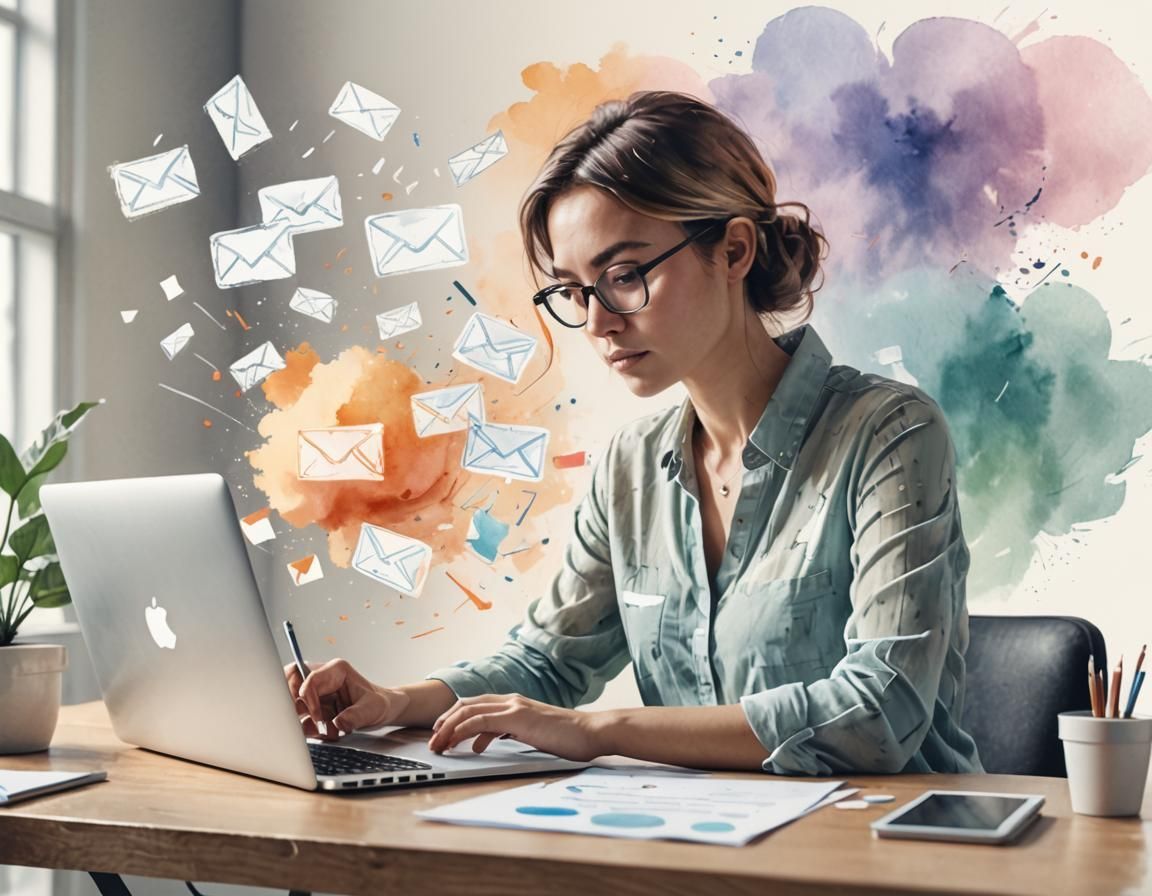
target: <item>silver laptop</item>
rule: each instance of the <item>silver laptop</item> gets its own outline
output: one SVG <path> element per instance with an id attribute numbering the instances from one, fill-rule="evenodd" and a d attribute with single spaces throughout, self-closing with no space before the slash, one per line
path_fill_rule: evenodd
<path id="1" fill-rule="evenodd" d="M 285 681 L 281 658 L 265 613 L 227 484 L 218 474 L 200 474 L 47 485 L 40 493 L 82 630 L 117 737 L 126 742 L 159 752 L 308 789 L 344 790 L 403 786 L 482 777 L 528 774 L 587 767 L 510 740 L 498 740 L 479 756 L 461 747 L 439 756 L 427 748 L 429 730 L 394 729 L 381 735 L 357 733 L 342 739 L 338 745 L 306 740 Z"/>

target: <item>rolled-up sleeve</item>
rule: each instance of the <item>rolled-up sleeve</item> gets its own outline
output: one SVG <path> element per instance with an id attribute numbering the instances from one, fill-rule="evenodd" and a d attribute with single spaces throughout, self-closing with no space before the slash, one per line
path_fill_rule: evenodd
<path id="1" fill-rule="evenodd" d="M 590 488 L 575 510 L 570 538 L 566 547 L 562 567 L 554 577 L 547 593 L 529 604 L 523 621 L 510 630 L 506 641 L 495 655 L 434 671 L 425 678 L 443 680 L 459 698 L 487 693 L 515 693 L 554 705 L 570 708 L 599 698 L 606 683 L 617 675 L 631 660 L 619 613 L 611 560 L 608 504 L 612 446 L 594 467 Z"/>
<path id="2" fill-rule="evenodd" d="M 941 410 L 924 394 L 912 389 L 892 394 L 872 416 L 853 459 L 846 486 L 853 577 L 850 588 L 852 611 L 844 630 L 846 653 L 826 678 L 809 683 L 790 683 L 740 698 L 748 722 L 769 754 L 763 770 L 782 774 L 897 773 L 909 768 L 936 719 L 943 727 L 952 727 L 948 706 L 938 705 L 942 674 L 950 650 L 967 647 L 967 621 L 964 583 L 969 561 L 957 504 L 954 447 Z"/>

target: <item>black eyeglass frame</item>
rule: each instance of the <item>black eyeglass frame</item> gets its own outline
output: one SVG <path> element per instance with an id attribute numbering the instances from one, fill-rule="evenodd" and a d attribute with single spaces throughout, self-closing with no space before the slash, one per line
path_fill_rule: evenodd
<path id="1" fill-rule="evenodd" d="M 534 305 L 543 305 L 552 317 L 563 326 L 574 329 L 583 328 L 587 323 L 587 316 L 583 323 L 577 324 L 568 323 L 553 309 L 548 301 L 550 295 L 575 287 L 580 291 L 586 304 L 590 303 L 590 297 L 594 296 L 609 313 L 624 315 L 636 313 L 644 309 L 650 303 L 650 292 L 647 280 L 647 274 L 658 265 L 718 226 L 725 225 L 732 219 L 728 218 L 715 221 L 650 261 L 636 266 L 635 271 L 640 277 L 644 287 L 644 301 L 639 307 L 629 310 L 618 310 L 611 305 L 600 292 L 597 285 L 611 269 L 621 263 L 613 264 L 604 269 L 592 285 L 582 285 L 570 282 L 554 284 L 541 290 L 534 295 L 532 301 Z"/>

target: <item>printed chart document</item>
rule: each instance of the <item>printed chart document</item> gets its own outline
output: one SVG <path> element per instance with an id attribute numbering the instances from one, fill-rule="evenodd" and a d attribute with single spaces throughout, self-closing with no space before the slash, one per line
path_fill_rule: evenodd
<path id="1" fill-rule="evenodd" d="M 471 825 L 558 831 L 639 839 L 674 839 L 741 847 L 759 835 L 801 817 L 839 789 L 844 781 L 795 782 L 720 779 L 696 774 L 683 775 L 593 768 L 568 778 L 519 787 L 417 812 L 418 816 L 435 821 Z"/>
<path id="2" fill-rule="evenodd" d="M 0 807 L 17 801 L 106 779 L 107 775 L 105 771 L 84 772 L 22 771 L 0 769 Z"/>

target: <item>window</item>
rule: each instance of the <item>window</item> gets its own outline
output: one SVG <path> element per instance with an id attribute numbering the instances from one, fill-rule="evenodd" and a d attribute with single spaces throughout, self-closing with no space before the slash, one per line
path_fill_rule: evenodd
<path id="1" fill-rule="evenodd" d="M 20 454 L 56 411 L 56 271 L 59 228 L 57 208 L 58 121 L 56 0 L 0 0 L 0 428 Z"/>

